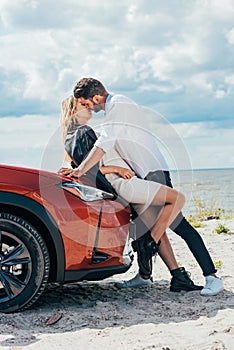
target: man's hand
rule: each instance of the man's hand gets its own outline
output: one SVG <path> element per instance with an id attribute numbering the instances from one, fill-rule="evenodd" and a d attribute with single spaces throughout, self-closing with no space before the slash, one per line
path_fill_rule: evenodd
<path id="1" fill-rule="evenodd" d="M 76 178 L 78 177 L 78 173 L 79 173 L 78 169 L 66 168 L 61 168 L 60 170 L 59 168 L 58 174 L 71 177 L 76 177 Z"/>
<path id="2" fill-rule="evenodd" d="M 67 176 L 68 175 L 74 170 L 71 168 L 61 168 L 58 170 L 58 174 Z"/>
<path id="3" fill-rule="evenodd" d="M 80 173 L 79 169 L 77 168 L 75 169 L 73 169 L 69 176 L 72 177 L 78 178 L 82 176 Z"/>

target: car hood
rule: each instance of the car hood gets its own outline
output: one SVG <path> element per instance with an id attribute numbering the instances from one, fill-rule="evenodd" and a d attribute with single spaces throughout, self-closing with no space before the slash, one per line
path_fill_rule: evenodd
<path id="1" fill-rule="evenodd" d="M 0 190 L 5 191 L 3 190 L 20 193 L 25 193 L 33 191 L 49 186 L 60 183 L 63 180 L 67 181 L 71 181 L 71 179 L 67 177 L 59 175 L 57 173 L 39 169 L 28 168 L 16 166 L 12 166 L 0 164 Z"/>

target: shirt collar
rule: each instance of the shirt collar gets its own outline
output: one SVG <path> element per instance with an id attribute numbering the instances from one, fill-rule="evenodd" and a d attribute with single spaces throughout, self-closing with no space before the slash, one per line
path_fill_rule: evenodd
<path id="1" fill-rule="evenodd" d="M 111 99 L 111 98 L 114 96 L 110 94 L 107 96 L 106 103 L 109 103 Z"/>
<path id="2" fill-rule="evenodd" d="M 110 104 L 111 98 L 114 96 L 110 94 L 107 96 L 107 98 L 105 104 L 105 112 L 107 112 L 108 106 L 109 102 Z"/>

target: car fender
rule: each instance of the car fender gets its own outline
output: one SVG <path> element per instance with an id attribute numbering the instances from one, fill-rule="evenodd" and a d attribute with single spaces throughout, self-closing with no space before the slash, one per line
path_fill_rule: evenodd
<path id="1" fill-rule="evenodd" d="M 0 207 L 2 211 L 8 211 L 7 206 L 14 208 L 14 214 L 17 210 L 17 208 L 23 211 L 30 213 L 34 216 L 36 216 L 38 220 L 44 224 L 50 234 L 54 247 L 56 255 L 55 263 L 56 263 L 57 272 L 55 276 L 55 281 L 60 282 L 64 281 L 65 259 L 64 248 L 62 239 L 61 234 L 54 220 L 48 211 L 42 205 L 35 201 L 31 199 L 21 195 L 13 193 L 5 192 L 0 192 Z M 24 217 L 26 221 L 28 217 Z M 43 238 L 43 232 L 42 235 Z"/>

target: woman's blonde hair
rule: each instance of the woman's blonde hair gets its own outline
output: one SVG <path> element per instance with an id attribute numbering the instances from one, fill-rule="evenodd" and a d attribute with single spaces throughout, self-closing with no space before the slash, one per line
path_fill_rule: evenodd
<path id="1" fill-rule="evenodd" d="M 62 134 L 63 136 L 63 142 L 64 142 L 68 132 L 70 128 L 71 128 L 77 124 L 77 120 L 75 116 L 77 109 L 78 99 L 72 96 L 70 96 L 62 101 L 61 107 L 60 120 L 60 124 L 62 128 L 63 132 Z"/>
<path id="2" fill-rule="evenodd" d="M 62 129 L 62 136 L 63 143 L 64 145 L 65 141 L 68 131 L 74 126 L 77 125 L 77 120 L 75 116 L 77 108 L 78 101 L 75 97 L 71 96 L 62 101 L 61 107 L 60 120 L 60 125 Z M 66 153 L 65 154 L 65 158 L 64 158 L 66 162 L 70 162 L 71 160 L 70 156 Z"/>

